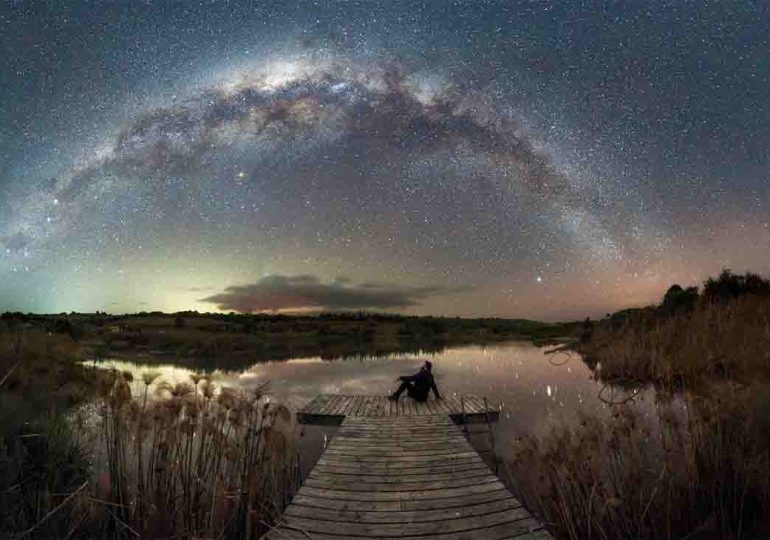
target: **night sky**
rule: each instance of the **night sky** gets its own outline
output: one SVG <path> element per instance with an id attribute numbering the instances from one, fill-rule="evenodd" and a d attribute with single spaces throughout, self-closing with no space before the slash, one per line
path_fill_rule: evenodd
<path id="1" fill-rule="evenodd" d="M 413 2 L 126 2 L 2 2 L 0 9 L 0 310 L 125 312 L 159 310 L 397 310 L 405 313 L 559 319 L 586 316 L 657 301 L 670 283 L 694 284 L 724 268 L 770 274 L 770 4 L 763 2 Z"/>

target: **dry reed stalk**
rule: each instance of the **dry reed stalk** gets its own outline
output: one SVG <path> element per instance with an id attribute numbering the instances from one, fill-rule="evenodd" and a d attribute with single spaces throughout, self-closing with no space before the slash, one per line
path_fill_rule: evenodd
<path id="1" fill-rule="evenodd" d="M 146 381 L 140 403 L 125 394 L 126 382 L 121 374 L 115 374 L 115 380 L 102 405 L 103 434 L 112 489 L 110 502 L 119 505 L 116 517 L 141 535 L 156 536 L 180 535 L 187 536 L 255 538 L 265 531 L 262 521 L 275 524 L 288 499 L 287 492 L 295 487 L 298 473 L 290 439 L 294 437 L 292 418 L 284 406 L 266 402 L 264 385 L 249 395 L 224 388 L 215 396 L 209 381 L 198 375 L 192 377 L 193 384 L 179 383 L 173 386 L 160 382 L 156 384 L 155 393 L 158 399 L 148 405 L 147 398 L 151 381 Z"/>

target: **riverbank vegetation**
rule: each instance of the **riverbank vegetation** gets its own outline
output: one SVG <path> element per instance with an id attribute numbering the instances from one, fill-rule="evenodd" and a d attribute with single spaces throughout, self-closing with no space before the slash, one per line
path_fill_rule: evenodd
<path id="1" fill-rule="evenodd" d="M 659 306 L 622 312 L 594 325 L 585 324 L 580 348 L 598 380 L 627 387 L 627 397 L 611 404 L 611 419 L 584 417 L 578 426 L 556 428 L 542 439 L 526 437 L 517 442 L 517 453 L 508 464 L 522 499 L 562 538 L 770 538 L 770 306 L 770 281 L 752 274 L 737 275 L 725 270 L 720 276 L 705 281 L 703 288 L 671 286 Z"/>
<path id="2" fill-rule="evenodd" d="M 658 306 L 621 312 L 589 329 L 580 346 L 585 359 L 603 381 L 631 381 L 656 384 L 663 388 L 685 385 L 698 385 L 720 379 L 743 382 L 770 378 L 770 281 L 754 274 L 736 275 L 725 269 L 720 276 L 707 280 L 702 289 L 672 285 Z"/>
<path id="3" fill-rule="evenodd" d="M 580 323 L 546 323 L 521 319 L 417 317 L 370 313 L 325 313 L 313 315 L 225 314 L 187 312 L 169 314 L 157 312 L 126 315 L 82 314 L 35 315 L 6 312 L 1 319 L 42 328 L 47 331 L 66 333 L 82 347 L 84 356 L 90 359 L 109 357 L 142 358 L 145 363 L 154 358 L 165 361 L 172 360 L 196 369 L 241 369 L 258 361 L 307 356 L 333 358 L 425 352 L 438 352 L 448 347 L 476 344 L 480 345 L 515 340 L 525 340 L 546 343 L 576 335 L 580 328 Z"/>
<path id="4" fill-rule="evenodd" d="M 247 394 L 216 387 L 204 375 L 194 375 L 189 382 L 170 386 L 152 373 L 144 373 L 141 381 L 132 381 L 130 374 L 83 366 L 81 346 L 65 331 L 47 331 L 42 326 L 6 320 L 0 323 L 0 532 L 1 538 L 115 538 L 218 537 L 259 538 L 277 519 L 298 482 L 294 425 L 286 407 L 267 401 L 264 385 Z M 132 395 L 132 385 L 140 391 Z"/>
<path id="5" fill-rule="evenodd" d="M 138 396 L 131 396 L 129 375 L 107 370 L 99 378 L 100 399 L 98 407 L 101 421 L 100 448 L 104 450 L 107 469 L 98 476 L 96 485 L 102 518 L 86 527 L 106 537 L 177 538 L 258 538 L 276 523 L 291 495 L 299 484 L 298 460 L 294 444 L 296 437 L 292 416 L 285 406 L 269 402 L 263 385 L 248 393 L 223 388 L 216 391 L 212 382 L 203 376 L 193 375 L 190 382 L 172 385 L 156 380 L 157 374 L 145 372 L 140 383 L 142 390 Z"/>

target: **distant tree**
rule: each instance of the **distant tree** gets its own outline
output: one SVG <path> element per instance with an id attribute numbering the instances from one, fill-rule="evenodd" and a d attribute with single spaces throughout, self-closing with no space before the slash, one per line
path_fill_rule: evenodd
<path id="1" fill-rule="evenodd" d="M 724 269 L 717 278 L 709 278 L 704 285 L 704 295 L 707 299 L 722 301 L 748 294 L 757 294 L 766 295 L 770 294 L 770 280 L 765 279 L 758 275 L 753 273 L 748 273 L 744 275 L 733 274 L 730 269 Z"/>
<path id="2" fill-rule="evenodd" d="M 177 316 L 174 320 L 174 324 L 175 328 L 183 328 L 185 325 L 185 321 L 183 317 Z"/>
<path id="3" fill-rule="evenodd" d="M 684 289 L 679 285 L 674 283 L 667 291 L 664 296 L 663 302 L 664 304 L 672 298 L 681 293 Z"/>
<path id="4" fill-rule="evenodd" d="M 680 285 L 676 284 L 670 287 L 664 295 L 661 307 L 664 313 L 670 314 L 678 311 L 682 309 L 688 309 L 692 307 L 698 299 L 699 295 L 697 287 L 690 287 L 683 289 Z"/>

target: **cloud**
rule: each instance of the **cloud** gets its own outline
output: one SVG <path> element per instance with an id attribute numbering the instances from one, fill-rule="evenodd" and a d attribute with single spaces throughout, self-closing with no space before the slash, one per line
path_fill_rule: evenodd
<path id="1" fill-rule="evenodd" d="M 311 309 L 320 310 L 401 309 L 420 304 L 426 298 L 451 291 L 440 287 L 408 287 L 385 284 L 355 284 L 348 281 L 337 280 L 325 283 L 313 275 L 269 275 L 252 284 L 230 286 L 220 293 L 201 299 L 202 302 L 215 303 L 220 310 L 246 312 Z"/>

